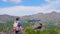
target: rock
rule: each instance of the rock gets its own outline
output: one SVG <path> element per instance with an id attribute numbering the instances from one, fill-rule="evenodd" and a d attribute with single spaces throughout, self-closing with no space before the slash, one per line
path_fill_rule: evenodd
<path id="1" fill-rule="evenodd" d="M 1 34 L 5 34 L 7 33 L 1 32 L 0 33 Z"/>

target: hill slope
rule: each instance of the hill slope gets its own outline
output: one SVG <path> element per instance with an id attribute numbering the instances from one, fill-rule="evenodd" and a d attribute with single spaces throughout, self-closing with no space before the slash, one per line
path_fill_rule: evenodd
<path id="1" fill-rule="evenodd" d="M 21 19 L 23 21 L 34 20 L 32 19 L 36 20 L 40 20 L 40 23 L 44 23 L 46 21 L 54 21 L 59 22 L 60 20 L 60 13 L 54 12 L 50 12 L 52 13 L 44 13 L 46 14 L 40 13 L 36 14 L 27 16 L 22 16 Z M 14 19 L 18 16 L 16 16 L 4 15 L 0 15 L 0 24 L 1 22 L 4 23 L 5 21 L 12 20 L 16 20 Z"/>

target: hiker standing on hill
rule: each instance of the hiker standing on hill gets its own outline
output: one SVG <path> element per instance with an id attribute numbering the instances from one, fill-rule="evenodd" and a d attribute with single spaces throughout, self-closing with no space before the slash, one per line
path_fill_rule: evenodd
<path id="1" fill-rule="evenodd" d="M 20 33 L 20 32 L 23 33 L 23 30 L 21 22 L 19 19 L 20 19 L 18 16 L 14 22 L 13 27 L 15 34 Z"/>

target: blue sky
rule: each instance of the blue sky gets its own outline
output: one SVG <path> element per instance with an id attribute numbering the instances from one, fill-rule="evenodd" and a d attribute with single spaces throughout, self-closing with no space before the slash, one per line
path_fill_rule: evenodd
<path id="1" fill-rule="evenodd" d="M 0 14 L 6 14 L 16 16 L 22 16 L 27 15 L 31 15 L 39 13 L 49 13 L 53 11 L 60 12 L 60 0 L 0 0 Z"/>
<path id="2" fill-rule="evenodd" d="M 43 0 L 22 0 L 21 3 L 16 4 L 9 1 L 7 2 L 3 2 L 5 1 L 0 0 L 0 7 L 4 7 L 2 8 L 7 7 L 18 6 L 41 6 L 45 4 L 45 1 Z"/>

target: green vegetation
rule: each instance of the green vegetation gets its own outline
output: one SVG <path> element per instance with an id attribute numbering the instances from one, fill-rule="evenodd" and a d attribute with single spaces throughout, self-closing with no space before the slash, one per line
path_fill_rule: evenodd
<path id="1" fill-rule="evenodd" d="M 6 23 L 0 23 L 0 31 L 7 32 L 9 32 L 7 31 L 13 27 L 13 21 L 6 21 Z"/>
<path id="2" fill-rule="evenodd" d="M 34 23 L 22 22 L 23 28 L 24 26 L 25 34 L 59 34 L 59 29 L 60 31 L 59 27 L 55 26 L 54 23 L 48 22 L 47 23 L 45 26 L 46 28 L 46 30 L 34 30 L 28 27 L 34 25 Z M 0 23 L 0 31 L 7 32 L 8 32 L 9 28 L 12 28 L 13 22 L 14 21 L 6 21 L 6 23 Z"/>
<path id="3" fill-rule="evenodd" d="M 59 34 L 59 29 L 60 31 L 59 27 L 54 24 L 53 21 L 49 21 L 51 22 L 47 22 L 44 26 L 46 27 L 46 30 L 34 30 L 29 28 L 30 25 L 33 25 L 34 23 L 33 24 L 29 23 L 24 23 L 25 25 L 25 34 Z M 29 26 L 28 26 L 28 25 L 29 25 Z"/>
<path id="4" fill-rule="evenodd" d="M 52 30 L 46 30 L 40 31 L 42 30 L 35 30 L 37 31 L 30 29 L 26 29 L 25 32 L 25 34 L 60 34 L 57 32 L 59 31 L 54 29 Z"/>

